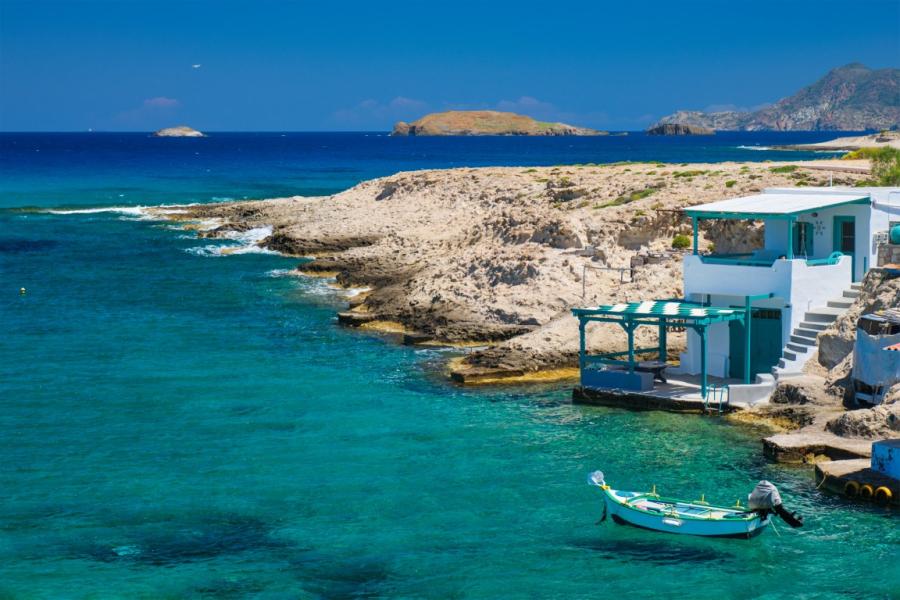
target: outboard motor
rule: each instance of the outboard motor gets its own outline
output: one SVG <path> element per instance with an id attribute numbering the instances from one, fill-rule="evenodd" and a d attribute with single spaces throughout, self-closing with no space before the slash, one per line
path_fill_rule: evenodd
<path id="1" fill-rule="evenodd" d="M 794 512 L 790 512 L 783 506 L 780 494 L 774 484 L 765 480 L 761 480 L 754 489 L 748 496 L 748 505 L 749 509 L 764 516 L 770 513 L 775 513 L 783 520 L 793 528 L 802 527 L 803 523 L 803 517 Z"/>

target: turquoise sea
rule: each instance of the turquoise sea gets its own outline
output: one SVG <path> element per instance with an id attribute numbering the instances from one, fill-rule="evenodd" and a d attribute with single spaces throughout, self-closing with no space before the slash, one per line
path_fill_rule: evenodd
<path id="1" fill-rule="evenodd" d="M 170 224 L 147 220 L 135 205 L 212 201 L 216 198 L 327 193 L 396 170 L 470 164 L 547 164 L 659 158 L 671 161 L 777 159 L 780 154 L 749 147 L 828 138 L 811 134 L 717 136 L 717 140 L 581 139 L 402 140 L 364 134 L 226 134 L 201 140 L 155 140 L 139 134 L 0 134 L 0 598 L 617 598 L 638 594 L 667 598 L 900 598 L 900 522 L 896 511 L 846 503 L 816 489 L 809 469 L 770 464 L 761 455 L 760 432 L 709 418 L 572 406 L 568 385 L 463 389 L 446 382 L 441 369 L 454 350 L 404 348 L 389 338 L 340 329 L 334 319 L 346 299 L 321 281 L 283 276 L 298 261 L 253 251 L 222 256 L 214 247 L 241 244 L 240 240 L 204 241 Z M 695 539 L 661 535 L 598 521 L 602 504 L 585 476 L 599 468 L 616 487 L 644 489 L 732 504 L 764 477 L 778 484 L 787 505 L 806 515 L 806 527 L 795 531 L 782 524 L 751 541 Z"/>

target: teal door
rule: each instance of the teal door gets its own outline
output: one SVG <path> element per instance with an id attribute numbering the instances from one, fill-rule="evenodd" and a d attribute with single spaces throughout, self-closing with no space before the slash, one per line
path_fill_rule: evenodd
<path id="1" fill-rule="evenodd" d="M 782 314 L 780 309 L 759 309 L 752 309 L 751 340 L 751 383 L 757 374 L 770 372 L 771 368 L 777 364 L 782 354 Z M 744 324 L 738 321 L 730 321 L 729 326 L 730 350 L 729 377 L 743 379 L 744 375 L 745 341 L 744 332 Z"/>
<path id="2" fill-rule="evenodd" d="M 851 257 L 851 277 L 852 281 L 856 281 L 855 264 L 855 217 L 851 216 L 834 216 L 833 239 L 833 249 Z"/>
<path id="3" fill-rule="evenodd" d="M 809 258 L 813 256 L 813 232 L 812 223 L 804 222 L 795 222 L 793 226 L 794 227 L 793 240 L 793 253 L 795 257 L 804 257 Z"/>

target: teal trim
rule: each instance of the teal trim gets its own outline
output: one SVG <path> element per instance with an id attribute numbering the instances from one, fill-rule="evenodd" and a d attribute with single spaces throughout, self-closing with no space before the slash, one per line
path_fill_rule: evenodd
<path id="1" fill-rule="evenodd" d="M 701 261 L 705 264 L 718 264 L 740 266 L 748 266 L 771 267 L 774 263 L 774 259 L 766 260 L 728 258 L 724 258 L 720 255 L 702 256 Z"/>
<path id="2" fill-rule="evenodd" d="M 851 281 L 857 281 L 856 274 L 856 264 L 855 255 L 856 237 L 855 216 L 833 216 L 833 249 L 851 257 Z M 843 225 L 847 223 L 853 224 L 850 237 L 845 235 Z"/>
<path id="3" fill-rule="evenodd" d="M 767 219 L 794 219 L 801 215 L 834 207 L 848 205 L 870 205 L 872 202 L 870 196 L 863 198 L 855 198 L 851 200 L 813 207 L 787 213 L 766 213 L 715 211 L 702 210 L 689 208 L 684 210 L 685 214 L 693 218 L 758 220 Z"/>
<path id="4" fill-rule="evenodd" d="M 752 324 L 752 310 L 751 305 L 752 301 L 750 296 L 745 296 L 745 305 L 746 317 L 744 322 L 745 332 L 744 339 L 745 345 L 744 368 L 744 381 L 747 385 L 751 383 L 751 346 Z"/>
<path id="5" fill-rule="evenodd" d="M 843 253 L 835 251 L 837 252 L 834 252 L 826 258 L 814 259 L 808 259 L 805 263 L 809 266 L 815 266 L 834 265 L 838 263 L 843 255 Z"/>

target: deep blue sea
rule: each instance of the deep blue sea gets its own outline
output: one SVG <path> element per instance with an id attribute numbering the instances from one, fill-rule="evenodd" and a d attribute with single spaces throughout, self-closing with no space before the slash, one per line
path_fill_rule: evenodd
<path id="1" fill-rule="evenodd" d="M 392 138 L 379 134 L 214 134 L 202 139 L 155 139 L 142 134 L 0 134 L 0 598 L 617 598 L 643 593 L 662 598 L 900 598 L 900 530 L 897 512 L 845 502 L 815 489 L 810 469 L 769 464 L 761 457 L 760 432 L 709 418 L 572 406 L 569 385 L 463 389 L 446 382 L 441 369 L 454 350 L 403 348 L 391 338 L 340 329 L 334 319 L 346 300 L 322 281 L 283 276 L 298 261 L 256 251 L 223 255 L 178 226 L 146 219 L 134 206 L 336 192 L 368 178 L 410 169 L 489 165 L 536 165 L 643 160 L 680 162 L 798 158 L 764 149 L 772 144 L 828 140 L 829 133 L 723 134 L 708 138 Z M 602 504 L 585 476 L 600 468 L 617 488 L 647 489 L 731 504 L 763 477 L 777 483 L 789 507 L 805 513 L 808 526 L 798 531 L 779 524 L 752 541 L 720 541 L 666 536 L 598 521 Z"/>

